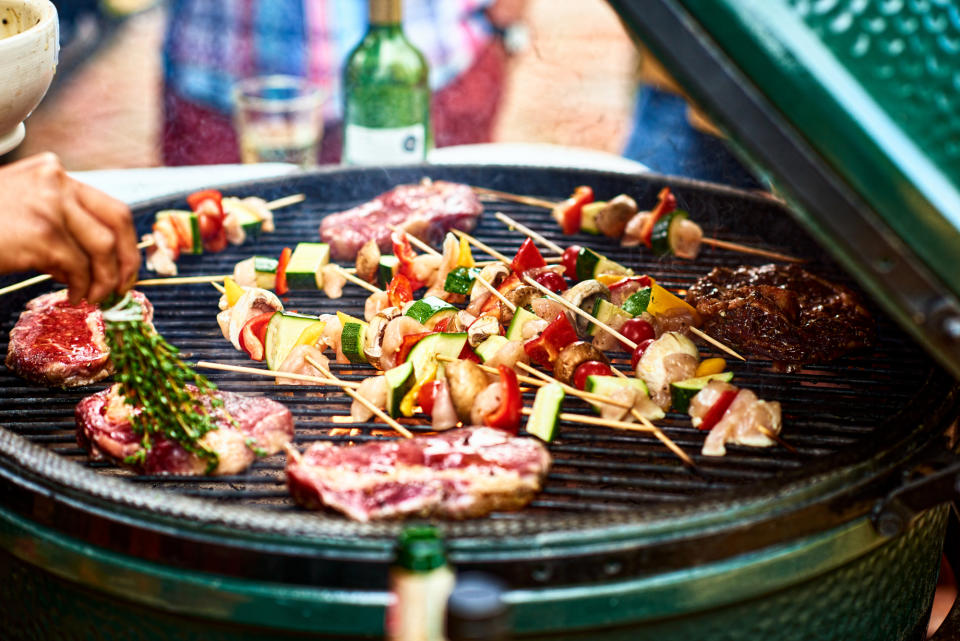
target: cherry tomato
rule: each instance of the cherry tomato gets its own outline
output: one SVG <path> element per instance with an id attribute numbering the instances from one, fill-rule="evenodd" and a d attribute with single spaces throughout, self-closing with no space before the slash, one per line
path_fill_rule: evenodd
<path id="1" fill-rule="evenodd" d="M 432 411 L 434 406 L 435 400 L 442 382 L 434 380 L 427 383 L 421 387 L 417 395 L 417 403 L 426 415 L 432 415 Z"/>
<path id="2" fill-rule="evenodd" d="M 576 269 L 576 265 L 579 254 L 582 248 L 578 245 L 572 245 L 564 251 L 562 258 L 562 263 L 565 268 L 567 277 L 575 281 L 577 280 Z"/>
<path id="3" fill-rule="evenodd" d="M 585 389 L 587 376 L 593 375 L 610 376 L 614 374 L 609 365 L 597 360 L 589 360 L 579 365 L 575 371 L 573 381 L 576 388 L 581 390 Z"/>
<path id="4" fill-rule="evenodd" d="M 633 318 L 626 321 L 619 331 L 625 337 L 637 344 L 639 344 L 646 340 L 655 338 L 655 331 L 652 325 L 648 322 L 640 318 Z"/>
<path id="5" fill-rule="evenodd" d="M 639 343 L 636 348 L 633 352 L 631 359 L 631 368 L 636 369 L 638 362 L 646 350 L 655 340 L 651 338 Z"/>
<path id="6" fill-rule="evenodd" d="M 545 271 L 534 276 L 534 280 L 548 289 L 556 293 L 561 293 L 567 289 L 567 284 L 564 278 L 555 272 L 551 271 Z"/>

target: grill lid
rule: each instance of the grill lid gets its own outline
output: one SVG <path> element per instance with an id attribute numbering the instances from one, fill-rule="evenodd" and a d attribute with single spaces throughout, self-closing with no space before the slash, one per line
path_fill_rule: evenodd
<path id="1" fill-rule="evenodd" d="M 727 134 L 738 154 L 786 195 L 795 216 L 928 351 L 960 378 L 960 245 L 960 99 L 956 91 L 956 53 L 960 30 L 955 8 L 938 2 L 812 2 L 789 0 L 609 0 L 630 30 L 649 47 L 686 91 Z"/>

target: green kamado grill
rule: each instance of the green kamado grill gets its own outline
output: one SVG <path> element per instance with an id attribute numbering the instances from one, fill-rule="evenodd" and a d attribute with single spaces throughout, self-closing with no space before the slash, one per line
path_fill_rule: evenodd
<path id="1" fill-rule="evenodd" d="M 758 54 L 744 43 L 776 47 L 771 34 L 731 20 L 728 43 L 717 36 L 719 15 L 762 4 L 752 17 L 760 21 L 769 11 L 830 53 L 830 39 L 817 37 L 816 10 L 842 3 L 684 3 L 648 0 L 611 3 L 675 74 L 773 177 L 792 205 L 759 195 L 676 178 L 541 168 L 460 166 L 317 170 L 290 178 L 222 187 L 225 193 L 270 198 L 305 192 L 305 203 L 277 213 L 277 232 L 219 254 L 180 258 L 183 274 L 222 273 L 253 253 L 269 255 L 315 234 L 320 218 L 426 176 L 558 200 L 587 183 L 599 194 L 629 193 L 645 205 L 667 184 L 707 234 L 805 257 L 810 270 L 841 283 L 862 285 L 872 296 L 879 337 L 875 347 L 791 374 L 776 373 L 762 360 L 732 365 L 737 383 L 784 405 L 784 436 L 797 450 L 732 447 L 723 459 L 699 456 L 703 436 L 679 414 L 669 414 L 662 429 L 696 460 L 696 469 L 687 468 L 655 439 L 565 423 L 551 449 L 555 463 L 542 493 L 523 511 L 462 522 L 441 522 L 454 567 L 493 574 L 507 583 L 514 636 L 533 639 L 923 639 L 960 468 L 952 425 L 959 411 L 957 348 L 947 332 L 933 333 L 929 318 L 949 319 L 957 285 L 940 274 L 936 257 L 896 231 L 876 203 L 862 198 L 855 182 L 807 130 L 776 105 L 747 63 Z M 94 388 L 63 391 L 34 386 L 2 370 L 0 381 L 0 573 L 0 614 L 4 639 L 194 639 L 381 638 L 388 568 L 399 523 L 362 524 L 294 507 L 285 490 L 281 455 L 258 461 L 246 474 L 208 479 L 136 475 L 87 459 L 74 440 L 73 406 Z M 221 338 L 215 320 L 217 293 L 200 285 L 150 289 L 158 330 L 193 358 L 249 364 Z M 713 267 L 761 263 L 749 257 L 707 248 L 696 261 L 664 261 L 594 236 L 563 237 L 542 210 L 504 203 L 496 208 L 559 242 L 584 244 L 673 288 L 683 289 Z M 366 442 L 378 424 L 362 424 L 358 435 L 330 435 L 331 417 L 349 413 L 342 395 L 322 396 L 309 387 L 284 387 L 227 373 L 210 376 L 223 389 L 268 396 L 286 404 L 295 414 L 299 449 L 316 440 Z M 751 121 L 752 129 L 796 144 L 773 151 L 733 127 L 722 107 L 747 96 L 769 120 Z M 351 288 L 338 302 L 294 291 L 289 309 L 361 313 L 364 296 Z M 486 214 L 474 235 L 507 254 L 515 250 L 520 238 Z M 37 287 L 0 299 L 0 333 L 4 341 L 26 300 L 46 290 Z M 922 184 L 900 192 L 915 220 L 934 213 L 951 220 L 942 198 L 924 205 Z M 157 209 L 181 206 L 182 196 L 145 203 L 134 211 L 143 230 Z M 891 269 L 879 283 L 871 253 L 883 247 Z M 355 381 L 369 372 L 340 365 L 334 373 Z M 712 59 L 718 69 L 702 67 L 701 88 L 689 73 Z M 783 171 L 780 161 L 795 153 L 798 171 Z M 933 307 L 919 315 L 914 305 L 923 301 Z"/>

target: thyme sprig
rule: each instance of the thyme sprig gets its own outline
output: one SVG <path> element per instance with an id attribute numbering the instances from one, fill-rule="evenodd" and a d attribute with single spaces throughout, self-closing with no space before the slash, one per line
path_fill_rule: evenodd
<path id="1" fill-rule="evenodd" d="M 203 445 L 200 440 L 207 432 L 218 429 L 208 410 L 221 407 L 224 402 L 211 394 L 217 388 L 203 376 L 195 372 L 178 357 L 180 351 L 144 322 L 142 306 L 129 293 L 103 312 L 105 334 L 115 368 L 115 380 L 120 384 L 125 403 L 141 411 L 130 416 L 133 432 L 141 436 L 141 448 L 124 461 L 130 465 L 143 464 L 156 436 L 161 435 L 180 444 L 185 450 L 206 461 L 208 473 L 216 468 L 219 461 L 217 453 Z M 203 395 L 210 397 L 205 403 Z"/>

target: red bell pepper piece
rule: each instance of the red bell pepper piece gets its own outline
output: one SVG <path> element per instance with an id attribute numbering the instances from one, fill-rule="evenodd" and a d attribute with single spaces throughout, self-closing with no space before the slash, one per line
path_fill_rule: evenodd
<path id="1" fill-rule="evenodd" d="M 645 275 L 640 276 L 626 277 L 608 286 L 611 293 L 631 283 L 638 283 L 641 288 L 651 286 L 651 280 L 649 276 Z"/>
<path id="2" fill-rule="evenodd" d="M 211 253 L 216 253 L 224 250 L 227 246 L 228 242 L 226 236 L 226 231 L 221 225 L 217 231 L 210 236 L 203 239 L 203 246 L 205 251 Z M 201 222 L 204 218 L 204 216 L 200 216 Z M 201 238 L 203 234 L 201 230 Z"/>
<path id="3" fill-rule="evenodd" d="M 239 342 L 241 347 L 253 360 L 260 361 L 264 360 L 265 342 L 265 336 L 269 322 L 275 312 L 271 311 L 253 317 L 246 322 L 240 332 Z"/>
<path id="4" fill-rule="evenodd" d="M 514 273 L 522 278 L 523 274 L 528 270 L 546 266 L 546 262 L 531 238 L 526 238 L 511 263 L 511 267 Z"/>
<path id="5" fill-rule="evenodd" d="M 643 227 L 640 232 L 640 239 L 649 249 L 651 246 L 652 232 L 655 224 L 660 218 L 676 209 L 677 204 L 676 199 L 668 187 L 664 187 L 658 194 L 658 203 L 647 219 Z"/>
<path id="6" fill-rule="evenodd" d="M 739 390 L 726 390 L 721 393 L 716 402 L 712 405 L 704 416 L 698 428 L 698 429 L 706 431 L 710 430 L 719 422 L 738 394 Z"/>
<path id="7" fill-rule="evenodd" d="M 500 378 L 501 396 L 501 403 L 499 408 L 485 417 L 486 425 L 516 434 L 519 428 L 521 418 L 522 398 L 516 373 L 510 368 L 499 364 L 498 369 Z"/>
<path id="8" fill-rule="evenodd" d="M 387 294 L 391 306 L 398 307 L 402 307 L 404 304 L 413 300 L 413 287 L 408 277 L 398 271 L 387 287 Z"/>
<path id="9" fill-rule="evenodd" d="M 544 367 L 551 367 L 563 348 L 579 339 L 575 330 L 565 314 L 561 312 L 543 331 L 540 335 L 530 339 L 523 344 L 524 350 L 533 361 Z"/>
<path id="10" fill-rule="evenodd" d="M 276 294 L 282 296 L 289 292 L 286 275 L 286 271 L 292 255 L 292 250 L 288 247 L 284 247 L 279 258 L 276 273 L 275 288 Z"/>
<path id="11" fill-rule="evenodd" d="M 405 363 L 411 349 L 422 339 L 427 336 L 438 332 L 429 331 L 421 333 L 411 334 L 403 337 L 402 341 L 397 353 L 397 363 L 401 364 Z"/>
<path id="12" fill-rule="evenodd" d="M 434 326 L 434 331 L 438 333 L 443 333 L 447 331 L 452 316 L 447 316 L 449 317 L 444 318 L 437 322 Z"/>
<path id="13" fill-rule="evenodd" d="M 413 291 L 419 289 L 424 285 L 414 276 L 413 261 L 417 255 L 413 250 L 406 234 L 394 232 L 391 236 L 393 247 L 393 251 L 399 262 L 398 267 L 398 273 L 403 275 L 408 279 Z"/>
<path id="14" fill-rule="evenodd" d="M 210 241 L 212 247 L 216 247 L 220 244 L 217 236 L 222 229 L 225 216 L 222 206 L 222 195 L 218 190 L 209 189 L 196 192 L 187 196 L 187 201 L 192 211 L 198 214 L 201 237 L 204 241 Z M 207 251 L 221 251 L 221 248 Z"/>
<path id="15" fill-rule="evenodd" d="M 458 356 L 458 360 L 466 360 L 471 361 L 475 363 L 483 363 L 479 357 L 470 346 L 469 342 L 466 342 L 463 347 L 460 354 Z"/>
<path id="16" fill-rule="evenodd" d="M 417 396 L 417 403 L 421 408 L 425 414 L 432 416 L 432 412 L 436 398 L 440 390 L 442 383 L 436 379 L 423 385 L 420 389 Z"/>
<path id="17" fill-rule="evenodd" d="M 557 205 L 553 211 L 553 216 L 560 224 L 564 234 L 573 234 L 578 232 L 581 226 L 582 210 L 584 205 L 594 201 L 594 196 L 592 188 L 588 186 L 578 186 L 571 197 Z"/>
<path id="18" fill-rule="evenodd" d="M 207 201 L 212 202 L 216 212 L 222 215 L 222 194 L 218 190 L 212 189 L 208 189 L 195 192 L 187 196 L 187 201 L 192 211 L 199 213 L 199 209 L 202 204 Z"/>

